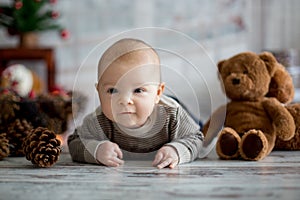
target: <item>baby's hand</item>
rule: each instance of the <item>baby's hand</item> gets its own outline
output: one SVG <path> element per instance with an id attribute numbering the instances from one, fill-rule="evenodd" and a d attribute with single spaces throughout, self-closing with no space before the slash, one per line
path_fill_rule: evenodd
<path id="1" fill-rule="evenodd" d="M 96 157 L 97 160 L 101 163 L 107 166 L 116 167 L 123 164 L 125 162 L 122 160 L 123 156 L 122 152 L 118 145 L 109 141 L 108 141 L 101 144 L 100 145 L 97 150 Z"/>
<path id="2" fill-rule="evenodd" d="M 178 164 L 179 160 L 177 152 L 173 147 L 169 146 L 163 146 L 163 147 L 159 149 L 152 164 L 158 168 L 160 169 L 168 166 L 172 169 Z"/>

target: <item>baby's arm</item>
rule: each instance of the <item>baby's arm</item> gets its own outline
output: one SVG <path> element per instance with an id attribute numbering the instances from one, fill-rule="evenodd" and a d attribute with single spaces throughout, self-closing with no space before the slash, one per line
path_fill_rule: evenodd
<path id="1" fill-rule="evenodd" d="M 97 150 L 104 142 L 109 141 L 102 130 L 99 126 L 97 118 L 95 114 L 96 113 L 94 113 L 85 117 L 81 126 L 77 127 L 72 135 L 70 135 L 68 139 L 68 143 L 69 151 L 71 155 L 73 161 L 90 163 L 99 164 L 99 161 L 97 161 Z"/>
<path id="2" fill-rule="evenodd" d="M 98 161 L 102 164 L 106 165 L 107 166 L 116 167 L 123 164 L 125 162 L 122 160 L 123 156 L 122 152 L 118 145 L 109 141 L 106 141 L 99 145 L 98 149 L 97 147 L 96 157 L 97 161 Z"/>
<path id="3" fill-rule="evenodd" d="M 174 118 L 170 119 L 170 130 L 171 139 L 172 141 L 164 145 L 164 147 L 166 146 L 170 146 L 174 148 L 178 156 L 178 164 L 180 164 L 190 162 L 196 159 L 202 146 L 203 139 L 203 135 L 198 124 L 192 119 L 182 107 L 179 107 L 177 113 L 177 114 Z"/>

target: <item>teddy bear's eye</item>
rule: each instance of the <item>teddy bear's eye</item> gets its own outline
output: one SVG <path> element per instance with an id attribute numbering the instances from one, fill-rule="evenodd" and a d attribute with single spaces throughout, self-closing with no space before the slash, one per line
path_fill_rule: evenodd
<path id="1" fill-rule="evenodd" d="M 243 74 L 248 74 L 248 72 L 249 71 L 245 70 L 244 69 Z"/>

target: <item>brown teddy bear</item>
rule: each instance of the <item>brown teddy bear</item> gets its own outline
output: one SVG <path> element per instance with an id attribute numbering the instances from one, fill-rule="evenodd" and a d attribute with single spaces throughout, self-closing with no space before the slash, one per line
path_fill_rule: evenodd
<path id="1" fill-rule="evenodd" d="M 225 92 L 230 101 L 218 110 L 226 109 L 224 126 L 219 134 L 216 149 L 218 156 L 222 159 L 234 159 L 241 158 L 245 160 L 260 160 L 267 156 L 273 149 L 277 138 L 284 142 L 294 137 L 295 133 L 295 124 L 291 110 L 295 110 L 299 105 L 295 106 L 289 111 L 283 103 L 288 103 L 293 100 L 294 91 L 291 77 L 286 72 L 282 65 L 278 63 L 273 55 L 269 52 L 265 52 L 258 54 L 251 52 L 243 52 L 218 63 L 218 69 L 224 85 Z M 203 131 L 206 134 L 212 122 L 208 121 L 204 126 Z M 217 110 L 213 115 L 220 113 Z M 215 119 L 212 115 L 211 119 Z"/>
<path id="2" fill-rule="evenodd" d="M 279 138 L 277 138 L 275 145 L 275 150 L 300 150 L 300 105 L 299 103 L 295 103 L 293 104 L 288 104 L 286 107 L 291 114 L 294 118 L 295 125 L 296 127 L 296 131 L 294 137 L 292 137 L 292 139 L 285 141 Z"/>
<path id="3" fill-rule="evenodd" d="M 293 116 L 296 128 L 296 131 L 294 136 L 292 139 L 285 141 L 279 138 L 276 139 L 276 141 L 274 149 L 277 150 L 300 150 L 300 104 L 298 103 L 289 103 L 293 100 L 294 94 L 294 87 L 291 76 L 290 75 L 285 69 L 282 65 L 278 65 L 278 68 L 275 73 L 271 80 L 270 86 L 269 87 L 269 91 L 266 95 L 270 97 L 275 97 L 282 103 L 286 104 L 286 107 L 292 116 Z"/>

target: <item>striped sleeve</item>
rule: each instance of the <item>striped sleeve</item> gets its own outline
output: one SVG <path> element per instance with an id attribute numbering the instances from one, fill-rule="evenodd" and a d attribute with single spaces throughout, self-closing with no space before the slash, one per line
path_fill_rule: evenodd
<path id="1" fill-rule="evenodd" d="M 202 147 L 203 138 L 204 138 L 203 134 L 200 130 L 199 126 L 182 107 L 179 106 L 176 115 L 172 121 L 171 119 L 171 126 L 170 130 L 173 137 L 172 141 L 165 145 L 169 145 L 172 146 L 176 149 L 179 156 L 179 163 L 183 163 L 190 162 L 196 159 L 200 150 Z"/>
<path id="2" fill-rule="evenodd" d="M 101 128 L 97 120 L 96 113 L 93 113 L 84 118 L 82 125 L 75 129 L 74 133 L 68 137 L 68 143 L 69 151 L 71 155 L 73 161 L 81 162 L 94 163 L 99 163 L 96 159 L 95 154 L 96 150 L 100 144 L 104 141 L 108 140 Z"/>

